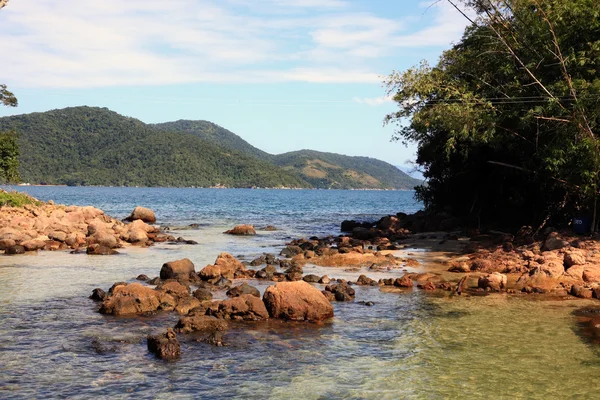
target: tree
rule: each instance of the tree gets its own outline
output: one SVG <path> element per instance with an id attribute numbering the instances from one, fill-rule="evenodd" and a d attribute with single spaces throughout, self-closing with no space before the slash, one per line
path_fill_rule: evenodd
<path id="1" fill-rule="evenodd" d="M 388 115 L 386 122 L 399 124 L 394 138 L 407 142 L 417 142 L 417 162 L 424 167 L 428 185 L 419 189 L 417 194 L 429 209 L 447 209 L 458 215 L 470 216 L 484 224 L 511 228 L 526 222 L 541 227 L 549 221 L 560 223 L 581 212 L 595 213 L 600 167 L 600 144 L 596 132 L 600 117 L 600 7 L 595 0 L 479 0 L 462 2 L 477 13 L 460 42 L 444 53 L 436 66 L 432 67 L 425 63 L 402 73 L 393 72 L 386 80 L 388 91 L 399 104 L 399 111 Z M 401 126 L 405 118 L 412 118 L 408 126 Z"/>
<path id="2" fill-rule="evenodd" d="M 18 158 L 20 154 L 19 146 L 17 141 L 18 137 L 17 133 L 13 130 L 5 132 L 0 132 L 0 179 L 7 183 L 15 183 L 19 181 L 19 171 L 18 173 L 19 162 Z M 0 83 L 0 102 L 5 106 L 12 107 L 16 107 L 18 103 L 17 99 L 12 92 L 8 91 L 6 85 Z M 0 9 L 6 6 L 9 0 L 0 0 Z"/>

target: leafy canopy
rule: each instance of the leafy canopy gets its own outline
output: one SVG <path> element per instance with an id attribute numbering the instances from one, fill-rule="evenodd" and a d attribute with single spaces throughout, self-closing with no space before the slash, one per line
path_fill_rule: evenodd
<path id="1" fill-rule="evenodd" d="M 450 211 L 490 225 L 512 227 L 525 223 L 542 224 L 550 218 L 557 222 L 564 221 L 576 213 L 591 212 L 598 189 L 598 176 L 600 168 L 598 125 L 600 121 L 600 3 L 596 0 L 480 0 L 462 2 L 478 14 L 466 30 L 461 41 L 445 52 L 434 67 L 425 63 L 403 72 L 393 72 L 386 80 L 388 92 L 393 95 L 400 109 L 386 117 L 386 121 L 397 126 L 394 138 L 406 142 L 414 142 L 418 145 L 417 162 L 423 167 L 429 185 L 418 188 L 418 196 L 429 209 Z"/>

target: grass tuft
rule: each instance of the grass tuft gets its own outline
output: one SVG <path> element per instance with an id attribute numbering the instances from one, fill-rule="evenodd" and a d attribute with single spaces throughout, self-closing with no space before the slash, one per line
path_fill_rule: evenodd
<path id="1" fill-rule="evenodd" d="M 38 206 L 42 204 L 42 202 L 29 195 L 25 193 L 14 191 L 8 192 L 0 189 L 0 207 L 8 206 L 11 207 L 22 207 L 26 205 L 31 204 Z"/>

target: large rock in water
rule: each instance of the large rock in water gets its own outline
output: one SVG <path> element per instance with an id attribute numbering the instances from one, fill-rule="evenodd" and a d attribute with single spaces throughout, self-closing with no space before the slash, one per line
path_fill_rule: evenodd
<path id="1" fill-rule="evenodd" d="M 225 232 L 226 234 L 237 235 L 247 236 L 252 235 L 256 235 L 256 231 L 252 225 L 244 224 L 245 225 L 240 225 L 236 226 L 232 229 Z"/>
<path id="2" fill-rule="evenodd" d="M 201 279 L 206 280 L 218 279 L 222 277 L 229 279 L 233 279 L 236 273 L 246 271 L 246 267 L 242 263 L 229 253 L 223 252 L 217 257 L 214 265 L 207 266 L 199 272 Z"/>
<path id="3" fill-rule="evenodd" d="M 156 218 L 154 212 L 148 208 L 137 206 L 132 212 L 130 216 L 129 216 L 124 220 L 128 221 L 141 220 L 144 222 L 152 224 L 156 222 Z"/>
<path id="4" fill-rule="evenodd" d="M 159 358 L 168 360 L 177 358 L 181 355 L 180 345 L 177 339 L 176 334 L 172 328 L 168 328 L 164 334 L 155 335 L 147 337 L 147 342 L 148 350 L 153 353 Z"/>
<path id="5" fill-rule="evenodd" d="M 136 282 L 125 285 L 119 285 L 114 288 L 110 297 L 104 300 L 99 312 L 104 314 L 123 315 L 141 314 L 156 311 L 160 309 L 172 309 L 176 306 L 176 301 L 173 297 L 166 293 L 158 291 Z"/>
<path id="6" fill-rule="evenodd" d="M 160 273 L 160 278 L 164 280 L 169 279 L 186 280 L 190 280 L 190 274 L 195 274 L 195 266 L 189 259 L 185 258 L 185 259 L 178 260 L 165 263 L 162 267 Z"/>
<path id="7" fill-rule="evenodd" d="M 187 333 L 199 331 L 223 331 L 229 328 L 229 324 L 225 320 L 216 318 L 216 317 L 204 315 L 190 315 L 192 316 L 181 317 L 176 326 L 175 325 L 175 330 L 182 333 Z"/>
<path id="8" fill-rule="evenodd" d="M 229 300 L 223 300 L 212 305 L 207 311 L 207 315 L 212 315 L 218 318 L 223 319 L 250 321 L 257 321 L 269 319 L 269 314 L 262 300 L 258 297 L 249 294 L 245 294 Z"/>
<path id="9" fill-rule="evenodd" d="M 262 299 L 271 317 L 299 321 L 305 320 L 312 321 L 321 321 L 333 317 L 334 313 L 333 307 L 327 299 L 318 289 L 303 281 L 298 281 L 294 282 L 282 282 L 267 288 Z"/>

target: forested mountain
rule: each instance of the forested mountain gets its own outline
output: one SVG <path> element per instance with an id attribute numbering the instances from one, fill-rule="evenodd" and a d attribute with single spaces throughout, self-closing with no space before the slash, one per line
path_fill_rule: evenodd
<path id="1" fill-rule="evenodd" d="M 107 109 L 86 106 L 0 118 L 0 132 L 15 129 L 20 136 L 19 141 L 21 147 L 20 170 L 22 181 L 32 183 L 83 185 L 146 186 L 191 186 L 206 187 L 220 185 L 231 187 L 306 187 L 329 188 L 379 188 L 412 189 L 416 182 L 394 167 L 381 161 L 364 157 L 349 157 L 336 154 L 302 151 L 273 156 L 252 146 L 233 133 L 207 121 L 182 121 L 153 125 L 146 124 L 136 119 L 125 117 Z"/>
<path id="2" fill-rule="evenodd" d="M 375 159 L 367 157 L 354 157 L 331 153 L 308 150 L 302 150 L 276 155 L 273 160 L 278 165 L 289 171 L 297 171 L 301 177 L 312 185 L 319 188 L 405 188 L 412 188 L 422 183 L 422 182 L 412 178 L 391 164 Z"/>
<path id="3" fill-rule="evenodd" d="M 297 187 L 309 187 L 308 183 L 270 163 L 249 155 L 223 148 L 192 135 L 160 131 L 136 119 L 124 117 L 107 109 L 84 107 L 78 107 L 39 113 L 0 118 L 0 130 L 16 129 L 20 136 L 21 153 L 20 166 L 21 177 L 24 182 L 77 185 L 206 186 L 223 185 L 233 187 L 247 187 L 251 186 L 270 187 L 286 186 Z"/>
<path id="4" fill-rule="evenodd" d="M 256 156 L 266 161 L 270 161 L 297 175 L 317 188 L 349 188 L 411 189 L 423 182 L 409 176 L 392 165 L 376 159 L 365 157 L 352 157 L 339 154 L 305 150 L 296 151 L 273 156 L 253 146 L 234 133 L 208 121 L 201 121 L 179 120 L 178 121 L 152 125 L 167 131 L 177 131 L 191 134 L 212 142 L 221 146 Z"/>
<path id="5" fill-rule="evenodd" d="M 211 122 L 200 120 L 196 121 L 188 120 L 180 120 L 150 125 L 162 130 L 172 132 L 182 132 L 192 134 L 222 147 L 235 150 L 255 156 L 259 158 L 267 160 L 271 158 L 271 155 L 253 146 L 234 133 Z"/>

